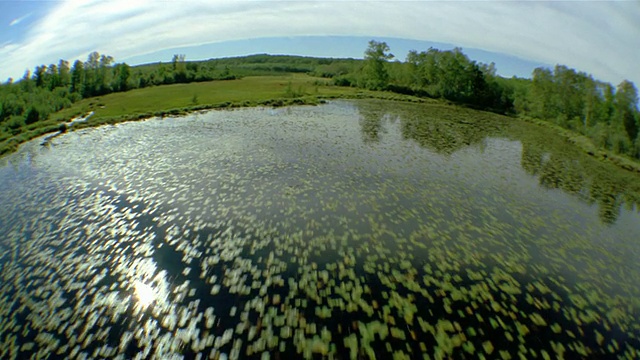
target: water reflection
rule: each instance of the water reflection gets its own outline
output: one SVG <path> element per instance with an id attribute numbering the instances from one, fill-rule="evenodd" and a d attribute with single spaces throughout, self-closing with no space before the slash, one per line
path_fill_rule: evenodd
<path id="1" fill-rule="evenodd" d="M 365 105 L 359 108 L 360 117 L 359 122 L 361 129 L 363 142 L 366 144 L 370 144 L 379 143 L 381 135 L 384 131 L 383 124 L 385 113 L 378 111 L 379 110 Z"/>
<path id="2" fill-rule="evenodd" d="M 361 116 L 360 125 L 364 143 L 380 143 L 385 118 L 399 118 L 402 139 L 414 141 L 421 146 L 442 155 L 450 155 L 462 149 L 476 145 L 481 151 L 488 137 L 505 137 L 522 143 L 521 166 L 526 173 L 536 176 L 540 185 L 547 189 L 559 189 L 576 196 L 590 204 L 597 204 L 599 217 L 604 224 L 614 224 L 620 214 L 621 207 L 625 205 L 628 210 L 640 209 L 640 187 L 636 177 L 611 165 L 598 162 L 579 152 L 566 143 L 558 136 L 545 129 L 535 128 L 531 125 L 507 118 L 501 118 L 490 114 L 462 109 L 453 110 L 449 107 L 441 105 L 424 107 L 421 111 L 416 111 L 416 106 L 405 106 L 398 104 L 387 106 L 378 102 L 359 102 L 358 107 Z"/>
<path id="3" fill-rule="evenodd" d="M 640 190 L 636 176 L 616 168 L 611 165 L 599 163 L 558 140 L 550 133 L 543 139 L 533 136 L 524 136 L 520 135 L 516 138 L 523 143 L 522 158 L 522 168 L 528 173 L 538 177 L 540 185 L 549 189 L 559 189 L 576 196 L 591 204 L 597 204 L 599 217 L 602 222 L 608 224 L 613 224 L 619 216 L 623 205 L 629 210 L 640 209 L 640 203 L 639 198 Z"/>
<path id="4" fill-rule="evenodd" d="M 445 105 L 430 106 L 421 108 L 405 104 L 394 104 L 390 106 L 384 102 L 358 102 L 358 110 L 361 116 L 360 124 L 364 142 L 378 142 L 384 131 L 382 131 L 386 119 L 395 119 L 399 120 L 402 139 L 415 141 L 421 146 L 441 154 L 449 155 L 461 149 L 471 145 L 482 144 L 486 137 L 499 135 L 501 123 L 493 116 L 480 112 L 474 112 L 464 109 L 454 109 Z"/>

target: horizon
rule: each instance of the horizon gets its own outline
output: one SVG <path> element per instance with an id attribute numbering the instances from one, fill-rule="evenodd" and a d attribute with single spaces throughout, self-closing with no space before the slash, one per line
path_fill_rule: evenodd
<path id="1" fill-rule="evenodd" d="M 316 58 L 351 59 L 363 59 L 368 40 L 385 41 L 395 56 L 390 62 L 399 61 L 405 62 L 406 55 L 410 50 L 425 51 L 432 47 L 441 50 L 452 50 L 460 45 L 405 39 L 380 37 L 374 38 L 362 36 L 298 36 L 294 37 L 262 38 L 248 39 L 163 50 L 119 61 L 134 66 L 170 62 L 173 54 L 186 54 L 186 61 L 203 61 L 228 58 L 233 58 L 264 54 L 269 55 L 298 56 Z M 530 61 L 506 54 L 490 52 L 481 49 L 467 48 L 462 48 L 464 54 L 474 61 L 487 64 L 495 63 L 498 76 L 509 78 L 515 76 L 521 78 L 530 78 L 535 67 L 545 67 L 552 68 L 556 65 Z M 336 46 L 330 48 L 321 45 L 332 44 Z M 212 57 L 206 54 L 218 54 Z M 296 48 L 298 50 L 285 52 Z"/>
<path id="2" fill-rule="evenodd" d="M 78 59 L 84 61 L 90 52 L 95 51 L 113 56 L 117 61 L 135 64 L 165 60 L 149 56 L 167 53 L 183 53 L 193 60 L 205 58 L 199 53 L 181 51 L 185 49 L 235 47 L 235 53 L 207 54 L 206 59 L 260 53 L 272 53 L 322 57 L 362 57 L 366 42 L 356 46 L 327 44 L 311 48 L 298 40 L 361 38 L 387 41 L 393 52 L 402 61 L 406 51 L 394 42 L 419 42 L 461 47 L 470 58 L 480 62 L 495 62 L 500 75 L 530 75 L 536 64 L 552 67 L 557 63 L 590 74 L 595 78 L 617 85 L 624 79 L 640 84 L 636 62 L 640 55 L 637 39 L 640 33 L 640 2 L 526 1 L 493 2 L 489 1 L 458 2 L 454 1 L 390 1 L 382 2 L 350 1 L 336 2 L 308 0 L 291 2 L 237 1 L 222 0 L 208 3 L 196 2 L 191 0 L 158 2 L 149 0 L 132 2 L 124 0 L 104 2 L 99 0 L 39 2 L 13 0 L 0 2 L 0 79 L 21 78 L 25 71 L 63 59 L 73 62 Z M 250 50 L 238 48 L 243 44 L 253 44 Z M 519 61 L 525 62 L 529 67 L 525 73 Z M 274 47 L 279 51 L 264 51 Z M 495 59 L 485 57 L 492 53 Z"/>

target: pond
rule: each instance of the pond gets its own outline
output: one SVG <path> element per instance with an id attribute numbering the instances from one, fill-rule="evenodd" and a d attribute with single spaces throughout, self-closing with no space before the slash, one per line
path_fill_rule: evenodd
<path id="1" fill-rule="evenodd" d="M 19 152 L 0 160 L 0 358 L 56 357 L 79 358 L 336 358 L 340 359 L 393 358 L 517 358 L 636 357 L 640 355 L 640 182 L 638 176 L 598 162 L 572 148 L 548 130 L 507 117 L 449 106 L 359 100 L 330 102 L 317 107 L 257 108 L 199 113 L 180 118 L 154 119 L 65 133 L 42 146 L 42 139 L 23 145 Z"/>

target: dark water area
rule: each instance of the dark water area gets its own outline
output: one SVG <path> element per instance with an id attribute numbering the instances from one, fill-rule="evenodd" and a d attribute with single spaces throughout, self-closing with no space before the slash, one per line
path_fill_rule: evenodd
<path id="1" fill-rule="evenodd" d="M 338 101 L 317 107 L 259 108 L 211 112 L 76 131 L 54 138 L 47 147 L 34 140 L 0 162 L 0 358 L 200 358 L 225 359 L 248 358 L 422 359 L 465 358 L 636 358 L 640 356 L 640 177 L 598 162 L 579 152 L 547 129 L 493 114 L 446 106 L 373 101 Z"/>

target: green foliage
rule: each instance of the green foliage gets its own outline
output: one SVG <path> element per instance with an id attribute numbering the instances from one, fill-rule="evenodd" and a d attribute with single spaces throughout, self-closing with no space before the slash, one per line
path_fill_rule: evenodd
<path id="1" fill-rule="evenodd" d="M 84 93 L 85 75 L 84 68 L 84 64 L 80 60 L 76 60 L 71 71 L 71 86 L 70 90 L 75 93 L 79 93 L 80 94 Z"/>
<path id="2" fill-rule="evenodd" d="M 334 77 L 333 79 L 334 81 L 334 85 L 338 86 L 349 87 L 353 87 L 357 86 L 358 81 L 356 76 L 352 74 L 345 74 L 347 75 L 342 75 Z"/>
<path id="3" fill-rule="evenodd" d="M 495 71 L 492 66 L 485 66 L 487 75 L 480 65 L 473 61 L 463 54 L 461 49 L 457 48 L 451 51 L 442 51 L 432 48 L 425 52 L 411 51 L 406 58 L 411 76 L 410 86 L 415 89 L 425 90 L 431 97 L 440 97 L 450 100 L 490 108 L 502 108 L 501 99 L 503 88 L 493 79 Z"/>
<path id="4" fill-rule="evenodd" d="M 40 115 L 38 110 L 33 106 L 31 106 L 27 111 L 25 114 L 25 124 L 28 125 L 32 124 L 40 120 Z"/>
<path id="5" fill-rule="evenodd" d="M 384 42 L 378 42 L 374 40 L 371 40 L 368 47 L 365 52 L 362 82 L 363 87 L 372 90 L 384 90 L 387 86 L 389 82 L 389 77 L 386 65 L 387 65 L 387 61 L 392 59 L 394 55 L 389 53 L 389 46 Z"/>
<path id="6" fill-rule="evenodd" d="M 533 79 L 526 85 L 514 92 L 514 101 L 516 113 L 523 115 L 551 121 L 560 126 L 588 136 L 596 146 L 636 158 L 640 158 L 636 145 L 639 129 L 638 119 L 639 113 L 637 108 L 638 98 L 637 91 L 632 82 L 624 81 L 615 89 L 612 85 L 595 80 L 590 75 L 559 65 L 552 70 L 543 68 L 534 69 Z"/>
<path id="7" fill-rule="evenodd" d="M 351 73 L 355 73 L 359 69 L 361 65 L 359 60 L 351 59 L 318 59 L 321 60 L 326 60 L 325 62 L 316 66 L 310 73 L 311 75 L 321 77 L 330 78 L 334 78 L 344 76 Z"/>
<path id="8" fill-rule="evenodd" d="M 131 86 L 129 85 L 130 69 L 129 65 L 125 64 L 119 64 L 114 67 L 114 76 L 115 78 L 113 88 L 116 91 L 124 91 L 128 90 Z"/>
<path id="9" fill-rule="evenodd" d="M 615 111 L 615 122 L 620 123 L 623 125 L 629 139 L 636 139 L 640 126 L 638 116 L 639 114 L 636 105 L 638 102 L 638 94 L 634 84 L 626 80 L 625 80 L 618 86 L 615 97 L 616 102 Z"/>
<path id="10" fill-rule="evenodd" d="M 25 125 L 25 121 L 23 117 L 19 116 L 13 116 L 4 124 L 9 131 L 13 134 L 17 133 L 15 131 L 20 129 L 21 127 Z"/>
<path id="11" fill-rule="evenodd" d="M 630 154 L 633 158 L 637 158 L 640 159 L 640 135 L 639 133 L 636 139 L 635 138 L 634 144 L 632 149 L 632 153 Z"/>

